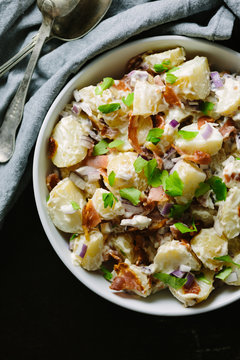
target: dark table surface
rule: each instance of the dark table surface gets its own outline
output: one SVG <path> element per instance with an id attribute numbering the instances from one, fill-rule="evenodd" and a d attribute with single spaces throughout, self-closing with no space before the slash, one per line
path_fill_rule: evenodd
<path id="1" fill-rule="evenodd" d="M 1 248 L 0 274 L 1 278 L 0 307 L 0 360 L 25 359 L 52 359 L 65 358 L 70 359 L 98 357 L 102 355 L 106 358 L 117 359 L 144 359 L 156 353 L 159 358 L 202 360 L 227 359 L 236 360 L 240 359 L 239 326 L 239 313 L 240 301 L 211 312 L 194 316 L 180 317 L 157 317 L 128 310 L 105 300 L 91 291 L 77 280 L 65 266 L 54 251 L 45 234 L 39 219 L 34 199 L 32 183 L 31 180 L 4 221 L 3 227 L 0 232 Z M 221 43 L 240 52 L 239 35 L 240 24 L 236 23 L 232 39 Z"/>

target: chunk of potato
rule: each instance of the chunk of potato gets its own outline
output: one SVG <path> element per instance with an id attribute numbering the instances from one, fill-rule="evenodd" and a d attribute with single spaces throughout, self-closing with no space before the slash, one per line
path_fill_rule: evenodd
<path id="1" fill-rule="evenodd" d="M 163 93 L 158 85 L 148 83 L 147 81 L 143 82 L 138 80 L 136 83 L 134 92 L 133 111 L 133 115 L 141 115 L 145 117 L 156 114 L 159 112 L 164 111 L 167 107 L 164 102 Z"/>
<path id="2" fill-rule="evenodd" d="M 227 77 L 225 80 L 223 87 L 218 89 L 216 92 L 216 96 L 218 97 L 218 100 L 215 111 L 220 114 L 225 116 L 229 115 L 233 113 L 237 110 L 240 105 L 240 81 L 236 79 L 230 78 L 232 77 Z"/>
<path id="3" fill-rule="evenodd" d="M 103 194 L 110 194 L 110 192 L 104 189 L 101 188 L 97 188 L 92 198 L 92 202 L 95 209 L 98 213 L 102 219 L 109 220 L 113 219 L 124 214 L 125 211 L 121 204 L 121 202 L 114 199 L 113 200 L 113 205 L 111 208 L 110 206 L 104 207 Z"/>
<path id="4" fill-rule="evenodd" d="M 180 47 L 177 47 L 177 48 L 154 54 L 145 56 L 144 59 L 143 64 L 146 64 L 150 69 L 154 71 L 154 65 L 157 64 L 161 64 L 162 62 L 166 62 L 165 66 L 169 69 L 171 68 L 179 65 L 185 61 L 185 52 L 184 48 Z"/>
<path id="5" fill-rule="evenodd" d="M 176 164 L 172 170 L 177 172 L 184 186 L 182 196 L 179 196 L 175 197 L 176 201 L 180 204 L 184 204 L 190 201 L 194 196 L 195 192 L 198 187 L 200 182 L 204 182 L 206 178 L 206 175 L 203 170 L 193 163 L 188 162 L 184 160 L 179 160 Z"/>
<path id="6" fill-rule="evenodd" d="M 189 291 L 185 291 L 183 286 L 177 290 L 173 288 L 169 287 L 169 289 L 173 295 L 174 296 L 187 307 L 193 306 L 207 299 L 211 292 L 214 288 L 213 285 L 214 275 L 214 271 L 209 271 L 211 270 L 204 269 L 203 272 L 203 276 L 204 274 L 205 281 L 198 279 L 194 280 L 196 281 L 197 288 L 199 285 L 199 292 L 193 291 L 194 292 Z"/>
<path id="7" fill-rule="evenodd" d="M 209 95 L 210 91 L 210 71 L 207 58 L 197 56 L 191 60 L 187 61 L 180 65 L 176 70 L 171 73 L 176 76 L 176 80 L 173 85 L 178 88 L 178 94 L 182 96 L 187 99 L 192 100 L 202 99 L 203 100 Z"/>
<path id="8" fill-rule="evenodd" d="M 214 257 L 217 257 L 225 255 L 228 253 L 228 243 L 227 239 L 223 236 L 220 237 L 216 232 L 214 228 L 207 228 L 201 230 L 191 241 L 191 245 L 192 249 L 197 256 L 202 262 L 205 267 L 211 270 L 217 271 L 222 268 L 222 262 L 214 259 Z"/>
<path id="9" fill-rule="evenodd" d="M 201 265 L 197 259 L 187 247 L 182 243 L 176 240 L 171 241 L 167 242 L 160 246 L 154 259 L 154 272 L 159 272 L 170 273 L 175 270 L 179 268 L 180 265 L 190 266 L 192 270 L 196 271 L 200 269 Z"/>
<path id="10" fill-rule="evenodd" d="M 86 203 L 85 199 L 84 194 L 69 178 L 65 178 L 58 183 L 53 189 L 50 193 L 49 199 L 47 202 L 47 206 L 48 212 L 55 226 L 59 229 L 65 232 L 70 233 L 79 233 L 83 232 L 82 223 L 82 210 Z M 79 210 L 74 210 L 72 202 L 76 203 L 79 207 Z"/>
<path id="11" fill-rule="evenodd" d="M 223 235 L 229 239 L 232 239 L 240 234 L 240 219 L 239 215 L 240 203 L 240 187 L 234 187 L 229 190 L 225 201 L 218 202 L 219 205 L 218 212 L 215 220 L 214 227 L 216 231 L 219 235 Z"/>
<path id="12" fill-rule="evenodd" d="M 114 153 L 110 154 L 108 158 L 107 175 L 109 176 L 113 170 L 115 174 L 115 179 L 113 187 L 115 189 L 119 189 L 129 187 L 136 187 L 141 191 L 147 189 L 147 180 L 143 173 L 137 174 L 134 167 L 134 163 L 137 158 L 137 153 L 133 152 L 127 152 L 123 153 L 114 154 Z"/>
<path id="13" fill-rule="evenodd" d="M 89 239 L 87 240 L 84 234 L 80 234 L 79 236 L 75 238 L 74 246 L 72 255 L 74 264 L 82 266 L 85 270 L 93 271 L 99 269 L 103 261 L 102 254 L 104 242 L 103 236 L 101 232 L 97 230 L 92 230 L 89 234 Z M 84 247 L 86 251 L 84 255 Z"/>
<path id="14" fill-rule="evenodd" d="M 130 263 L 134 263 L 135 256 L 134 251 L 134 243 L 133 238 L 130 234 L 126 233 L 122 233 L 124 234 L 114 234 L 109 236 L 107 242 L 108 245 L 112 248 L 118 251 L 119 254 L 130 261 Z"/>
<path id="15" fill-rule="evenodd" d="M 61 119 L 56 125 L 51 136 L 54 140 L 56 144 L 56 150 L 53 155 L 52 158 L 53 163 L 58 167 L 68 167 L 77 164 L 85 158 L 88 149 L 82 144 L 83 139 L 83 135 L 87 136 L 91 127 L 91 123 L 84 118 L 78 120 L 73 116 L 70 115 Z"/>
<path id="16" fill-rule="evenodd" d="M 221 134 L 218 129 L 209 123 L 204 124 L 199 130 L 196 122 L 192 124 L 184 127 L 180 130 L 198 132 L 198 134 L 191 140 L 185 139 L 179 135 L 175 140 L 175 145 L 185 153 L 189 154 L 193 154 L 197 151 L 201 151 L 212 155 L 216 154 L 222 147 L 223 138 Z M 203 136 L 208 126 L 212 128 L 210 136 L 206 140 Z"/>

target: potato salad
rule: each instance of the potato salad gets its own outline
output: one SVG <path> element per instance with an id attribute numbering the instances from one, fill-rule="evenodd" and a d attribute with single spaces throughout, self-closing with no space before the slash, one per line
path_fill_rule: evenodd
<path id="1" fill-rule="evenodd" d="M 96 84 L 74 90 L 72 100 L 61 113 L 49 139 L 48 154 L 52 162 L 52 169 L 46 177 L 46 183 L 49 193 L 46 204 L 49 215 L 56 228 L 63 232 L 69 241 L 69 252 L 75 265 L 92 272 L 100 272 L 109 283 L 109 291 L 116 292 L 122 291 L 142 297 L 146 297 L 165 289 L 186 307 L 193 306 L 207 299 L 213 290 L 222 286 L 240 286 L 240 75 L 228 73 L 228 68 L 221 72 L 214 69 L 205 56 L 188 57 L 183 47 L 177 47 L 163 52 L 151 51 L 136 56 L 128 61 L 124 75 L 118 79 L 106 76 Z"/>

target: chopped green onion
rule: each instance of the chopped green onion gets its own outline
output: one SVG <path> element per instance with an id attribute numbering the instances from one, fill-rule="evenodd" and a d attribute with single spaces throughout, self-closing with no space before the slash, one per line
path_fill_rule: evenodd
<path id="1" fill-rule="evenodd" d="M 105 279 L 109 281 L 111 280 L 113 276 L 111 272 L 105 267 L 102 265 L 101 264 L 100 269 L 102 272 Z"/>
<path id="2" fill-rule="evenodd" d="M 113 141 L 108 144 L 108 148 L 116 148 L 124 144 L 124 141 L 119 139 L 117 139 Z"/>
<path id="3" fill-rule="evenodd" d="M 224 281 L 232 272 L 232 268 L 230 267 L 225 267 L 214 277 L 220 279 Z"/>
<path id="4" fill-rule="evenodd" d="M 103 139 L 101 141 L 94 146 L 92 155 L 94 156 L 106 154 L 108 151 L 108 147 L 109 145 L 107 141 Z"/>
<path id="5" fill-rule="evenodd" d="M 240 160 L 240 157 L 236 157 L 236 160 Z"/>
<path id="6" fill-rule="evenodd" d="M 184 225 L 183 223 L 179 222 L 177 223 L 174 224 L 174 225 L 180 232 L 184 234 L 184 233 L 188 233 L 197 231 L 197 229 L 194 223 L 193 224 L 193 229 L 190 228 Z"/>
<path id="7" fill-rule="evenodd" d="M 114 79 L 110 77 L 105 77 L 107 78 L 104 78 L 102 83 L 100 85 L 95 88 L 95 93 L 96 95 L 100 95 L 104 92 L 103 91 L 111 87 L 114 83 Z"/>
<path id="8" fill-rule="evenodd" d="M 50 198 L 50 194 L 48 194 L 46 198 L 46 202 L 48 202 Z"/>
<path id="9" fill-rule="evenodd" d="M 137 158 L 134 163 L 134 166 L 136 173 L 140 173 L 144 168 L 147 165 L 148 161 L 144 159 L 141 156 L 137 157 Z"/>
<path id="10" fill-rule="evenodd" d="M 129 188 L 124 188 L 119 191 L 121 197 L 128 200 L 134 205 L 137 206 L 140 201 L 141 191 L 133 187 Z"/>
<path id="11" fill-rule="evenodd" d="M 185 205 L 175 204 L 171 207 L 170 212 L 170 218 L 178 219 L 182 217 L 183 213 L 190 207 L 191 203 L 190 201 L 189 203 Z"/>
<path id="12" fill-rule="evenodd" d="M 124 96 L 122 99 L 123 103 L 127 106 L 129 107 L 133 104 L 134 98 L 134 93 L 132 92 L 131 94 L 130 92 L 126 98 Z"/>
<path id="13" fill-rule="evenodd" d="M 184 185 L 177 172 L 178 171 L 174 171 L 173 174 L 169 175 L 170 176 L 165 179 L 165 189 L 164 189 L 168 195 L 173 196 L 181 196 L 183 192 L 183 189 Z"/>
<path id="14" fill-rule="evenodd" d="M 205 277 L 207 276 L 204 275 L 204 273 L 200 273 L 200 274 L 195 275 L 196 279 L 205 283 L 209 285 L 211 284 L 211 281 Z"/>
<path id="15" fill-rule="evenodd" d="M 75 239 L 79 234 L 78 233 L 74 233 L 70 238 L 69 242 L 70 241 L 71 241 Z"/>
<path id="16" fill-rule="evenodd" d="M 225 262 L 231 263 L 240 268 L 240 264 L 237 263 L 233 261 L 231 257 L 228 255 L 223 255 L 225 256 L 215 257 L 214 256 L 214 260 L 217 260 Z"/>
<path id="17" fill-rule="evenodd" d="M 198 131 L 193 131 L 179 130 L 178 133 L 183 139 L 187 140 L 191 140 L 195 138 L 198 134 Z"/>
<path id="18" fill-rule="evenodd" d="M 168 70 L 168 74 L 170 74 L 175 71 L 179 69 L 179 67 L 174 67 Z"/>
<path id="19" fill-rule="evenodd" d="M 71 204 L 74 210 L 79 210 L 80 208 L 79 204 L 77 202 L 73 201 L 71 201 Z"/>
<path id="20" fill-rule="evenodd" d="M 100 105 L 97 109 L 103 113 L 107 114 L 113 112 L 114 112 L 120 109 L 121 107 L 120 103 L 112 103 L 108 104 Z"/>
<path id="21" fill-rule="evenodd" d="M 169 68 L 169 67 L 165 65 L 170 65 L 171 61 L 170 63 L 170 60 L 166 59 L 168 60 L 164 60 L 162 63 L 158 64 L 154 64 L 154 71 L 160 73 L 168 70 Z"/>
<path id="22" fill-rule="evenodd" d="M 168 285 L 173 288 L 177 290 L 181 288 L 187 281 L 187 278 L 178 278 L 172 275 L 165 273 L 155 273 L 153 276 L 157 279 Z"/>
<path id="23" fill-rule="evenodd" d="M 115 181 L 115 177 L 116 175 L 114 171 L 111 171 L 111 172 L 108 177 L 109 185 L 112 186 L 113 186 Z"/>
<path id="24" fill-rule="evenodd" d="M 210 185 L 208 183 L 200 182 L 197 189 L 196 189 L 195 193 L 195 197 L 199 198 L 198 197 L 203 195 L 209 191 L 210 189 Z"/>
<path id="25" fill-rule="evenodd" d="M 111 193 L 104 193 L 103 192 L 102 197 L 104 204 L 104 208 L 107 208 L 108 206 L 112 208 L 114 203 L 114 199 L 117 203 L 118 201 L 118 199 Z"/>
<path id="26" fill-rule="evenodd" d="M 166 82 L 172 84 L 176 82 L 177 78 L 174 74 L 167 72 L 166 75 Z"/>
<path id="27" fill-rule="evenodd" d="M 149 130 L 146 140 L 146 141 L 150 141 L 151 142 L 155 145 L 159 142 L 162 135 L 164 131 L 163 129 L 158 128 L 154 128 L 150 130 Z"/>
<path id="28" fill-rule="evenodd" d="M 211 188 L 214 192 L 216 197 L 216 200 L 219 201 L 226 200 L 227 192 L 227 188 L 225 184 L 220 177 L 216 176 L 214 176 L 207 180 L 207 182 Z"/>
<path id="29" fill-rule="evenodd" d="M 209 112 L 213 110 L 214 106 L 214 103 L 210 102 L 203 102 L 200 106 L 200 110 L 206 115 L 208 115 Z"/>

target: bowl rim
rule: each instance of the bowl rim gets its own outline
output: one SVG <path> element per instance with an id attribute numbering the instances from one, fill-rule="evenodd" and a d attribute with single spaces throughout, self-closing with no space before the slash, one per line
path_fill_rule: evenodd
<path id="1" fill-rule="evenodd" d="M 100 60 L 112 55 L 116 51 L 142 43 L 146 43 L 157 41 L 163 41 L 170 40 L 174 42 L 182 41 L 188 43 L 193 42 L 214 47 L 232 54 L 240 58 L 240 53 L 237 52 L 222 45 L 217 43 L 213 43 L 208 40 L 176 35 L 163 35 L 159 36 L 148 37 L 126 42 L 107 51 L 102 54 L 97 56 L 86 65 L 85 65 L 68 81 L 67 79 L 66 83 L 62 89 L 58 94 L 46 114 L 41 126 L 36 142 L 34 151 L 32 175 L 33 179 L 33 189 L 35 201 L 39 217 L 43 228 L 46 235 L 54 250 L 67 268 L 79 281 L 89 289 L 104 299 L 114 304 L 133 311 L 154 316 L 170 316 L 192 316 L 216 310 L 231 304 L 240 299 L 240 290 L 235 292 L 219 304 L 210 303 L 209 305 L 201 307 L 192 307 L 186 308 L 182 307 L 183 311 L 170 311 L 172 312 L 161 311 L 157 313 L 150 310 L 143 309 L 134 305 L 135 303 L 123 301 L 121 297 L 116 296 L 113 298 L 109 294 L 91 285 L 85 280 L 84 276 L 79 275 L 77 268 L 68 262 L 64 256 L 64 252 L 55 243 L 53 235 L 50 230 L 46 220 L 47 215 L 40 193 L 38 177 L 38 161 L 42 145 L 44 132 L 45 132 L 48 122 L 52 115 L 56 106 L 63 95 L 79 77 Z"/>

